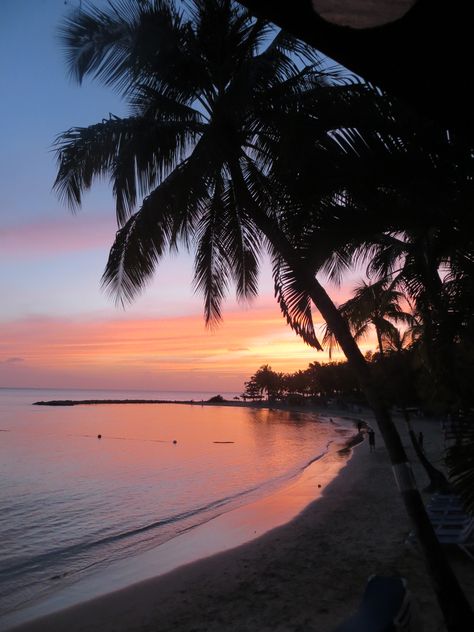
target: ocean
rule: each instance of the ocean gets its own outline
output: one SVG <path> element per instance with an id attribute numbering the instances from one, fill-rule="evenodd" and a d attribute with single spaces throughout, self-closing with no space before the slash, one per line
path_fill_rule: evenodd
<path id="1" fill-rule="evenodd" d="M 173 404 L 88 405 L 69 407 L 32 406 L 37 400 L 128 399 L 205 400 L 216 393 L 0 389 L 0 628 L 2 619 L 51 597 L 54 593 L 91 576 L 117 562 L 141 555 L 222 514 L 267 495 L 299 476 L 310 464 L 325 456 L 330 444 L 347 432 L 325 418 L 306 413 L 254 408 Z M 227 399 L 232 399 L 234 393 L 221 393 Z"/>

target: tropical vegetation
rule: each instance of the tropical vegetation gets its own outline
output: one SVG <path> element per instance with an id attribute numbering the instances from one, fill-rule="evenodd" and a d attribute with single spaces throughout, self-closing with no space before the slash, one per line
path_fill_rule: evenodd
<path id="1" fill-rule="evenodd" d="M 386 346 L 403 346 L 400 330 L 396 327 L 396 323 L 404 323 L 410 326 L 414 321 L 414 316 L 409 312 L 403 310 L 401 304 L 405 298 L 404 294 L 394 287 L 394 281 L 388 282 L 387 277 L 383 277 L 378 281 L 372 284 L 362 281 L 353 291 L 353 297 L 338 307 L 339 311 L 348 322 L 355 340 L 364 339 L 373 328 L 376 335 L 379 354 L 383 356 Z M 323 340 L 329 347 L 330 356 L 333 348 L 338 342 L 327 325 Z"/>
<path id="2" fill-rule="evenodd" d="M 211 324 L 220 319 L 223 298 L 232 286 L 241 300 L 251 299 L 257 292 L 258 268 L 263 251 L 272 258 L 276 298 L 289 325 L 311 346 L 322 348 L 313 327 L 312 307 L 319 309 L 375 414 L 391 460 L 398 471 L 408 468 L 407 457 L 383 397 L 379 394 L 373 368 L 360 351 L 353 336 L 371 322 L 380 328 L 380 351 L 384 354 L 393 313 L 363 319 L 343 314 L 331 300 L 317 276 L 324 273 L 337 282 L 351 266 L 371 258 L 377 283 L 395 296 L 403 285 L 421 313 L 426 362 L 435 381 L 444 374 L 438 348 L 447 354 L 449 367 L 455 367 L 457 350 L 472 331 L 470 271 L 474 260 L 469 220 L 472 151 L 452 133 L 421 121 L 375 88 L 328 67 L 313 49 L 250 14 L 229 0 L 191 0 L 183 5 L 167 0 L 123 0 L 102 9 L 91 6 L 71 13 L 61 29 L 71 75 L 79 81 L 90 75 L 120 92 L 131 110 L 127 118 L 111 116 L 87 128 L 71 128 L 57 138 L 58 173 L 54 189 L 75 210 L 96 178 L 109 177 L 114 191 L 119 228 L 103 276 L 104 287 L 121 303 L 132 300 L 147 284 L 163 256 L 172 249 L 192 248 L 195 256 L 194 286 L 203 293 L 205 318 Z M 417 530 L 445 616 L 454 631 L 458 617 L 473 617 L 431 531 L 419 493 L 411 486 L 401 493 Z M 395 298 L 387 303 L 397 311 Z"/>

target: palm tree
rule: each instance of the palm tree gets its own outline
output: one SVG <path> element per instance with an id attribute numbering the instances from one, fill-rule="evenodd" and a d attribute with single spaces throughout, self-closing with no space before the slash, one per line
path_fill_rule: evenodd
<path id="1" fill-rule="evenodd" d="M 363 281 L 355 288 L 353 297 L 340 306 L 340 310 L 346 317 L 354 331 L 355 340 L 365 336 L 370 326 L 375 329 L 380 356 L 384 355 L 384 339 L 394 335 L 395 323 L 412 324 L 412 315 L 402 310 L 401 303 L 404 298 L 403 294 L 394 288 L 393 283 L 388 284 L 383 281 L 370 284 Z"/>
<path id="2" fill-rule="evenodd" d="M 320 349 L 313 328 L 311 306 L 314 302 L 330 327 L 357 374 L 371 404 L 389 452 L 403 498 L 417 530 L 446 617 L 455 621 L 458 615 L 473 616 L 442 553 L 412 479 L 403 445 L 388 413 L 372 385 L 370 371 L 346 323 L 315 275 L 319 267 L 307 250 L 308 237 L 321 228 L 317 215 L 305 219 L 299 230 L 294 230 L 299 215 L 286 187 L 278 181 L 277 158 L 295 150 L 294 138 L 311 138 L 311 144 L 319 148 L 317 168 L 323 183 L 345 151 L 333 129 L 349 126 L 354 117 L 353 103 L 368 115 L 370 108 L 360 104 L 383 101 L 382 95 L 370 87 L 358 84 L 349 86 L 337 81 L 337 73 L 322 72 L 319 56 L 307 46 L 250 15 L 229 0 L 191 0 L 181 13 L 171 0 L 123 1 L 107 10 L 93 8 L 73 13 L 62 28 L 71 73 L 78 81 L 90 74 L 121 91 L 132 109 L 129 118 L 111 117 L 89 128 L 72 128 L 58 137 L 57 145 L 59 168 L 54 188 L 74 208 L 81 205 L 82 193 L 91 187 L 94 177 L 110 176 L 117 203 L 116 210 L 119 227 L 103 277 L 104 286 L 121 302 L 132 300 L 152 276 L 161 257 L 171 248 L 195 244 L 195 285 L 204 293 L 205 319 L 212 324 L 221 317 L 221 303 L 230 284 L 235 283 L 238 298 L 247 299 L 256 294 L 259 257 L 265 247 L 273 259 L 277 299 L 289 323 L 307 342 Z M 139 211 L 135 211 L 139 196 L 144 198 Z"/>
<path id="3" fill-rule="evenodd" d="M 456 409 L 467 399 L 460 392 L 461 381 L 456 360 L 457 350 L 461 344 L 465 345 L 470 338 L 469 333 L 472 329 L 472 299 L 473 295 L 471 277 L 473 269 L 474 250 L 470 233 L 459 228 L 454 221 L 454 226 L 432 226 L 414 229 L 397 234 L 384 234 L 373 236 L 371 242 L 360 246 L 354 257 L 369 260 L 367 274 L 382 283 L 390 281 L 393 286 L 407 295 L 416 315 L 417 347 L 422 355 L 438 394 L 444 393 L 445 406 Z"/>
<path id="4" fill-rule="evenodd" d="M 374 283 L 370 284 L 363 281 L 355 288 L 354 296 L 339 307 L 340 311 L 347 319 L 356 340 L 366 336 L 370 327 L 375 329 L 381 361 L 383 360 L 386 347 L 394 347 L 397 353 L 401 353 L 404 339 L 411 339 L 411 332 L 408 328 L 402 335 L 394 323 L 401 322 L 411 327 L 416 326 L 416 317 L 410 313 L 404 312 L 401 307 L 401 303 L 407 300 L 403 293 L 395 289 L 397 279 L 390 281 L 385 277 Z M 406 405 L 402 405 L 402 410 L 407 426 L 410 439 L 418 458 L 429 477 L 430 483 L 426 491 L 435 492 L 446 492 L 450 487 L 445 475 L 433 466 L 426 457 L 418 443 Z M 337 342 L 327 325 L 324 336 L 324 341 L 329 347 L 330 352 Z M 403 395 L 399 398 L 403 402 Z"/>
<path id="5" fill-rule="evenodd" d="M 390 352 L 397 353 L 401 353 L 410 347 L 416 340 L 416 332 L 419 325 L 418 324 L 415 317 L 414 325 L 402 332 L 397 328 L 395 327 L 391 330 L 387 332 L 384 342 L 385 344 L 385 348 Z"/>
<path id="6" fill-rule="evenodd" d="M 282 375 L 274 372 L 269 365 L 263 365 L 251 376 L 250 381 L 246 383 L 247 391 L 251 393 L 257 391 L 261 398 L 265 392 L 268 401 L 277 397 L 281 393 L 282 387 Z"/>
<path id="7" fill-rule="evenodd" d="M 401 322 L 410 326 L 414 321 L 413 315 L 402 310 L 401 303 L 406 299 L 402 293 L 394 288 L 394 282 L 388 282 L 385 278 L 371 284 L 361 281 L 358 286 L 354 289 L 352 298 L 340 305 L 339 310 L 346 319 L 356 340 L 366 337 L 371 327 L 375 330 L 380 356 L 384 356 L 384 345 L 396 340 L 400 334 L 394 323 Z M 330 329 L 326 327 L 324 341 L 331 350 L 336 342 Z"/>

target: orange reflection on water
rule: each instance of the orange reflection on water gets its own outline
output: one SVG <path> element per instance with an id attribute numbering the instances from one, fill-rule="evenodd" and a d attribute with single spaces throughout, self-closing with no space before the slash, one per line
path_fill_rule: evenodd
<path id="1" fill-rule="evenodd" d="M 118 404 L 114 405 L 86 405 L 70 407 L 30 408 L 35 421 L 24 430 L 33 439 L 28 448 L 22 443 L 22 458 L 41 469 L 46 463 L 54 464 L 67 463 L 63 476 L 73 476 L 77 479 L 97 480 L 98 485 L 105 479 L 122 479 L 132 485 L 136 476 L 143 480 L 151 471 L 155 480 L 180 480 L 179 488 L 189 483 L 189 494 L 194 494 L 199 480 L 199 497 L 206 487 L 209 495 L 215 498 L 227 497 L 242 488 L 251 489 L 279 477 L 294 473 L 323 451 L 334 430 L 326 424 L 317 424 L 304 414 L 241 407 L 209 406 L 181 404 Z M 16 427 L 17 432 L 23 433 L 21 426 Z"/>
<path id="2" fill-rule="evenodd" d="M 168 572 L 179 566 L 243 544 L 262 535 L 272 529 L 290 521 L 300 513 L 313 501 L 321 497 L 325 492 L 327 487 L 347 464 L 347 458 L 340 456 L 335 450 L 308 467 L 300 477 L 270 495 L 222 514 L 192 530 L 177 537 L 143 556 L 139 556 L 127 570 L 127 581 L 132 577 L 136 581 Z M 116 588 L 124 587 L 120 582 L 120 567 L 108 575 L 107 581 L 117 581 Z"/>
<path id="3" fill-rule="evenodd" d="M 347 464 L 347 459 L 340 456 L 335 452 L 331 453 L 309 466 L 298 479 L 286 485 L 275 493 L 248 506 L 242 511 L 239 521 L 243 529 L 248 524 L 260 533 L 291 520 L 313 501 L 321 497 L 324 493 L 326 488 L 331 482 Z"/>
<path id="4" fill-rule="evenodd" d="M 53 549 L 47 566 L 33 564 L 25 581 L 39 584 L 49 577 L 91 567 L 105 560 L 110 564 L 111 579 L 101 583 L 110 589 L 126 577 L 129 584 L 135 572 L 137 581 L 150 572 L 155 575 L 187 562 L 237 545 L 291 519 L 321 494 L 346 462 L 337 453 L 339 437 L 348 432 L 306 414 L 238 407 L 147 404 L 143 405 L 87 405 L 63 408 L 22 407 L 4 422 L 7 426 L 0 447 L 0 474 L 6 482 L 4 489 L 6 503 L 18 508 L 18 497 L 24 505 L 13 539 L 5 543 L 12 555 L 23 555 L 27 548 L 32 560 L 43 559 L 45 550 Z M 138 561 L 123 561 L 123 574 L 115 569 L 119 559 L 135 554 Z M 55 546 L 68 555 L 55 556 Z"/>

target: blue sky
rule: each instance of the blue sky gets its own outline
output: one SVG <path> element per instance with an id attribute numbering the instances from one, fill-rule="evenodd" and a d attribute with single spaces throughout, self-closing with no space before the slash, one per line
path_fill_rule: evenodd
<path id="1" fill-rule="evenodd" d="M 0 86 L 3 97 L 0 103 L 0 119 L 3 123 L 0 159 L 0 256 L 1 260 L 0 279 L 3 295 L 10 297 L 2 312 L 2 318 L 47 313 L 63 314 L 94 311 L 115 312 L 115 306 L 99 291 L 99 281 L 116 228 L 114 216 L 114 202 L 107 182 L 97 182 L 90 193 L 85 195 L 83 209 L 76 215 L 71 214 L 52 191 L 56 170 L 53 142 L 59 133 L 73 126 L 86 126 L 97 122 L 110 113 L 123 116 L 127 110 L 114 92 L 88 80 L 81 87 L 68 78 L 63 53 L 58 36 L 58 25 L 72 6 L 77 6 L 78 1 L 48 0 L 0 0 Z M 191 264 L 187 256 L 165 262 L 160 276 L 187 283 L 187 294 L 178 291 L 175 282 L 167 288 L 161 283 L 161 302 L 167 304 L 166 313 L 176 313 L 184 300 L 190 309 L 200 309 L 199 299 L 190 305 Z M 131 310 L 149 309 L 150 301 L 144 296 Z"/>
<path id="2" fill-rule="evenodd" d="M 289 331 L 275 304 L 268 266 L 263 269 L 260 296 L 252 306 L 238 306 L 232 298 L 226 305 L 223 324 L 218 332 L 210 332 L 203 326 L 201 298 L 192 293 L 192 265 L 190 256 L 185 254 L 165 260 L 147 291 L 123 313 L 99 290 L 100 279 L 116 229 L 113 198 L 106 182 L 97 183 L 85 197 L 82 210 L 73 216 L 51 191 L 57 170 L 52 146 L 57 134 L 74 126 L 88 126 L 112 114 L 125 115 L 124 105 L 113 91 L 87 80 L 81 87 L 69 80 L 58 36 L 58 24 L 80 0 L 0 0 L 0 115 L 1 127 L 0 168 L 0 292 L 3 300 L 0 315 L 0 386 L 101 386 L 162 388 L 202 386 L 211 375 L 216 387 L 238 390 L 250 373 L 263 363 L 273 363 L 284 369 L 305 368 L 309 361 L 328 357 L 310 350 Z M 184 317 L 197 350 L 181 361 L 170 350 L 171 330 L 170 319 Z M 128 332 L 136 325 L 137 354 L 130 347 L 107 354 L 99 341 L 108 337 L 120 339 L 120 327 Z M 76 350 L 85 346 L 85 332 L 94 323 L 95 357 L 92 352 L 87 359 Z M 145 323 L 148 332 L 150 322 L 156 323 L 156 335 L 147 347 L 138 329 Z M 162 352 L 165 347 L 176 360 L 173 380 Z M 130 361 L 130 372 L 117 377 L 111 366 Z M 43 356 L 60 346 L 62 350 L 51 367 Z M 75 344 L 76 351 L 70 358 L 64 350 Z M 36 339 L 43 341 L 37 350 L 33 349 Z M 260 320 L 259 326 L 250 323 L 249 318 Z"/>
<path id="3" fill-rule="evenodd" d="M 0 280 L 8 289 L 9 302 L 1 317 L 21 316 L 25 311 L 49 312 L 51 308 L 76 310 L 78 303 L 61 300 L 69 273 L 81 290 L 95 278 L 103 265 L 107 230 L 113 230 L 112 197 L 106 186 L 100 184 L 86 199 L 83 213 L 74 217 L 62 206 L 52 190 L 55 174 L 55 160 L 51 147 L 57 134 L 73 125 L 88 125 L 100 119 L 102 112 L 124 113 L 124 109 L 117 96 L 95 84 L 88 83 L 81 87 L 73 84 L 67 77 L 63 56 L 57 36 L 57 27 L 69 6 L 62 0 L 3 0 L 0 4 L 0 78 L 1 86 L 0 119 L 2 123 L 2 147 L 0 155 L 1 265 Z M 88 246 L 88 256 L 81 262 L 82 272 L 79 278 L 73 273 L 79 263 L 68 251 L 68 240 L 78 229 L 84 233 L 98 221 L 101 225 L 104 243 Z M 62 241 L 62 252 L 50 244 L 50 233 L 55 230 L 58 234 L 56 240 Z M 97 306 L 97 297 L 91 296 L 92 305 Z M 41 270 L 37 267 L 40 258 Z"/>

